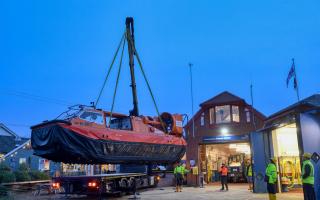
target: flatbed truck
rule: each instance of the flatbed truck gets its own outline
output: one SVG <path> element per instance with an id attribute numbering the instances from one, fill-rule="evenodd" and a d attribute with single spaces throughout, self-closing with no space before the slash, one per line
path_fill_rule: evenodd
<path id="1" fill-rule="evenodd" d="M 117 194 L 119 195 L 131 193 L 135 193 L 137 189 L 145 188 L 150 187 L 156 187 L 161 177 L 157 175 L 149 175 L 145 173 L 116 173 L 114 174 L 101 174 L 89 176 L 68 176 L 54 177 L 52 180 L 52 187 L 55 189 L 62 189 L 62 193 L 66 194 L 91 195 L 100 196 L 104 194 Z"/>

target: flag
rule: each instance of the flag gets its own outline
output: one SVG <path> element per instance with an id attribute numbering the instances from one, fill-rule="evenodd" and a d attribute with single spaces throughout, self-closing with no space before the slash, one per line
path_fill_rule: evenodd
<path id="1" fill-rule="evenodd" d="M 292 64 L 289 72 L 287 78 L 286 82 L 287 86 L 287 89 L 289 84 L 289 83 L 292 78 L 293 78 L 293 84 L 295 91 L 296 89 L 297 97 L 298 101 L 300 101 L 299 89 L 298 88 L 297 76 L 295 68 L 295 63 L 293 58 L 292 60 Z"/>
<path id="2" fill-rule="evenodd" d="M 294 76 L 294 87 L 296 90 L 297 86 L 296 75 L 294 61 L 293 63 L 288 74 L 286 82 L 288 88 L 289 82 Z"/>

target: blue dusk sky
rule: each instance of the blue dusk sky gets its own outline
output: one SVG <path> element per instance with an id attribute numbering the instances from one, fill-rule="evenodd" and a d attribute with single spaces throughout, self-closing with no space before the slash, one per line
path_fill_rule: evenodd
<path id="1" fill-rule="evenodd" d="M 116 48 L 125 28 L 125 17 L 134 16 L 136 45 L 158 104 L 160 111 L 191 114 L 190 87 L 188 63 L 193 62 L 194 93 L 195 109 L 198 110 L 200 103 L 224 91 L 229 91 L 250 102 L 250 84 L 253 83 L 254 106 L 265 115 L 269 115 L 297 101 L 296 94 L 291 83 L 288 89 L 285 82 L 291 65 L 291 58 L 295 58 L 301 99 L 320 92 L 320 1 L 316 0 L 303 1 L 299 0 L 242 1 L 236 0 L 214 1 L 139 1 L 129 0 L 115 1 L 51 0 L 25 1 L 5 0 L 0 2 L 0 74 L 0 121 L 22 136 L 31 136 L 29 127 L 44 120 L 54 118 L 72 104 L 88 104 L 96 99 Z M 128 57 L 126 53 L 114 111 L 127 113 L 132 107 L 128 62 Z M 155 110 L 140 72 L 136 67 L 140 113 L 147 115 L 156 115 Z M 111 106 L 116 70 L 113 70 L 102 97 L 99 107 L 109 110 Z"/>

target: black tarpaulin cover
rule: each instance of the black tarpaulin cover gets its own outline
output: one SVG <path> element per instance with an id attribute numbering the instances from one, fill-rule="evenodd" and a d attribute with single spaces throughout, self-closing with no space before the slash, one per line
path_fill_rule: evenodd
<path id="1" fill-rule="evenodd" d="M 88 164 L 101 164 L 108 163 L 112 164 L 131 163 L 143 164 L 162 163 L 173 163 L 179 161 L 184 154 L 186 149 L 184 145 L 164 144 L 158 144 L 139 142 L 128 142 L 116 141 L 101 139 L 93 139 L 82 135 L 57 123 L 41 127 L 33 128 L 31 138 L 32 147 L 34 150 L 34 154 L 47 159 L 57 162 L 71 163 Z"/>

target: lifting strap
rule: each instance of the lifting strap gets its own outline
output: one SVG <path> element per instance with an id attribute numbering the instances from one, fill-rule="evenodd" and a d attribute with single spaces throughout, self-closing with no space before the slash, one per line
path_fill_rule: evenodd
<path id="1" fill-rule="evenodd" d="M 116 85 L 115 85 L 113 97 L 112 104 L 110 111 L 109 124 L 109 128 L 110 126 L 111 120 L 114 107 L 115 99 L 117 91 L 117 89 L 119 81 L 121 71 L 122 63 L 123 56 L 125 44 L 126 43 L 124 39 L 123 42 L 123 44 L 122 48 L 121 55 L 119 63 L 118 73 L 117 74 Z"/>
<path id="2" fill-rule="evenodd" d="M 140 59 L 137 51 L 134 45 L 132 43 L 132 45 L 134 48 L 135 55 L 137 59 L 139 66 L 145 81 L 147 85 L 148 90 L 152 99 L 154 105 L 158 116 L 162 127 L 165 132 L 167 133 L 167 129 L 165 127 L 162 119 L 159 112 L 158 107 L 156 103 L 156 102 L 155 98 L 151 89 L 151 87 L 148 80 L 144 70 Z M 130 40 L 130 42 L 128 39 L 128 42 L 134 43 Z"/>
<path id="3" fill-rule="evenodd" d="M 117 49 L 112 60 L 111 64 L 109 68 L 106 76 L 101 89 L 100 90 L 99 94 L 96 101 L 94 105 L 95 105 L 95 107 L 97 106 L 101 97 L 102 93 L 104 89 L 109 76 L 114 63 L 117 56 L 122 43 L 125 39 L 125 33 L 124 33 L 121 39 Z"/>

